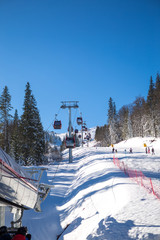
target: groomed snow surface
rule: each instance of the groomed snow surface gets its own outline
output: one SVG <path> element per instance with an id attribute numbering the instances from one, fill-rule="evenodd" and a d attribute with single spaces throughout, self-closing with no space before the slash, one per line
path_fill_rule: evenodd
<path id="1" fill-rule="evenodd" d="M 60 163 L 57 162 L 52 165 L 47 166 L 48 168 L 43 177 L 42 181 L 53 185 L 54 187 L 42 205 L 42 213 L 37 213 L 32 210 L 25 211 L 23 218 L 23 225 L 28 227 L 29 231 L 32 235 L 32 240 L 54 240 L 58 239 L 71 240 L 101 240 L 103 239 L 108 240 L 153 239 L 160 239 L 160 201 L 153 194 L 149 194 L 146 190 L 124 174 L 122 171 L 113 164 L 113 155 L 111 147 L 94 147 L 95 141 L 89 143 L 89 147 L 86 146 L 73 149 L 73 162 L 69 164 L 68 157 L 68 150 L 64 150 L 63 159 Z M 117 149 L 116 157 L 127 164 L 130 168 L 142 171 L 145 176 L 150 178 L 160 187 L 160 139 L 146 138 L 133 138 L 115 145 L 114 148 Z M 154 147 L 155 151 L 155 155 L 145 153 L 144 143 L 150 147 Z M 134 153 L 128 153 L 131 146 Z"/>

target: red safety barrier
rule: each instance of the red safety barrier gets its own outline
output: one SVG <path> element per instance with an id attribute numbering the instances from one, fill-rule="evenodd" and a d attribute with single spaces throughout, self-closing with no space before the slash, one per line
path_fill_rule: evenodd
<path id="1" fill-rule="evenodd" d="M 160 199 L 160 187 L 154 184 L 154 187 L 151 178 L 146 177 L 141 171 L 134 170 L 129 168 L 128 167 L 124 162 L 119 160 L 119 159 L 114 156 L 113 159 L 113 163 L 122 171 L 138 184 L 144 187 L 149 193 L 153 193 L 156 197 L 156 198 Z"/>

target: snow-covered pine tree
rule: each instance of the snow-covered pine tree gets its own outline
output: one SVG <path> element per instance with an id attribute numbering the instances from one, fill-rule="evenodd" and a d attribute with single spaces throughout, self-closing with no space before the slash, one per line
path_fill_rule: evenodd
<path id="1" fill-rule="evenodd" d="M 128 117 L 129 113 L 128 106 L 123 106 L 119 111 L 118 113 L 119 125 L 120 130 L 121 134 L 122 141 L 123 140 L 127 139 L 129 138 L 128 123 Z"/>
<path id="2" fill-rule="evenodd" d="M 156 81 L 155 86 L 155 95 L 154 93 L 155 99 L 155 115 L 156 129 L 157 137 L 160 137 L 160 75 L 157 73 Z"/>
<path id="3" fill-rule="evenodd" d="M 3 149 L 8 153 L 9 153 L 10 149 L 9 129 L 9 123 L 12 117 L 12 115 L 10 113 L 11 109 L 12 111 L 11 100 L 11 94 L 10 96 L 8 88 L 6 85 L 3 90 L 2 95 L 0 97 L 0 144 Z"/>
<path id="4" fill-rule="evenodd" d="M 23 159 L 25 165 L 38 164 L 42 162 L 43 158 L 43 154 L 45 150 L 44 135 L 44 133 L 42 125 L 40 119 L 39 112 L 36 105 L 36 101 L 32 93 L 29 82 L 27 82 L 25 92 L 24 102 L 23 109 L 23 113 L 21 117 L 21 122 L 20 126 L 22 141 L 22 146 L 21 150 Z"/>
<path id="5" fill-rule="evenodd" d="M 148 113 L 150 120 L 150 125 L 149 123 L 150 128 L 149 131 L 149 135 L 156 137 L 157 137 L 156 125 L 156 121 L 155 106 L 155 88 L 152 77 L 151 75 L 150 82 L 147 98 L 147 107 Z"/>
<path id="6" fill-rule="evenodd" d="M 98 125 L 96 128 L 95 135 L 95 139 L 96 141 L 100 141 L 100 135 L 99 137 L 100 127 Z"/>
<path id="7" fill-rule="evenodd" d="M 19 127 L 20 121 L 19 122 L 18 112 L 16 108 L 13 121 L 11 125 L 12 125 L 11 128 L 11 147 L 10 152 L 11 158 L 12 156 L 15 160 L 15 161 L 19 163 L 20 159 L 20 154 L 21 144 L 19 131 Z"/>
<path id="8" fill-rule="evenodd" d="M 145 110 L 144 112 L 145 105 L 145 101 L 143 97 L 137 97 L 135 101 L 134 101 L 132 105 L 131 118 L 133 134 L 134 137 L 138 136 L 139 137 L 144 137 L 144 128 L 145 124 L 144 122 L 144 118 Z"/>
<path id="9" fill-rule="evenodd" d="M 115 102 L 114 103 L 111 97 L 110 98 L 108 104 L 109 105 L 108 114 L 108 121 L 110 136 L 110 143 L 113 144 L 117 142 L 119 138 L 118 129 L 117 115 L 116 111 L 116 107 Z"/>
<path id="10" fill-rule="evenodd" d="M 98 125 L 95 132 L 95 139 L 97 142 L 101 142 L 101 146 L 106 146 L 110 145 L 110 138 L 109 129 L 108 125 L 106 125 L 99 127 Z"/>
<path id="11" fill-rule="evenodd" d="M 154 99 L 154 85 L 153 80 L 151 75 L 150 79 L 150 83 L 147 97 L 147 103 L 150 107 L 151 109 L 153 107 Z"/>
<path id="12" fill-rule="evenodd" d="M 99 127 L 101 126 L 97 126 L 96 128 L 95 135 L 95 140 L 98 142 L 102 142 L 103 140 L 103 134 L 104 136 L 103 130 L 103 126 Z"/>
<path id="13" fill-rule="evenodd" d="M 128 107 L 128 139 L 133 137 L 132 121 L 131 117 L 132 109 L 132 104 L 129 104 Z"/>
<path id="14" fill-rule="evenodd" d="M 32 96 L 32 105 L 34 113 L 33 115 L 34 117 L 34 121 L 33 121 L 35 128 L 35 141 L 34 145 L 33 154 L 35 162 L 37 165 L 42 164 L 44 159 L 44 155 L 43 155 L 45 151 L 45 139 L 43 127 L 40 119 L 40 115 L 38 110 L 36 101 L 33 95 Z"/>

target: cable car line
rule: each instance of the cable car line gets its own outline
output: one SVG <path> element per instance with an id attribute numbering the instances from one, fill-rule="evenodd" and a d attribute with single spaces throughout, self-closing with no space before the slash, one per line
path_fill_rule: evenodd
<path id="1" fill-rule="evenodd" d="M 46 131 L 45 129 L 46 133 L 51 126 L 52 124 L 53 126 L 54 121 L 52 121 L 48 128 L 47 129 Z M 55 115 L 58 116 L 61 110 L 61 108 L 59 108 L 58 113 Z"/>
<path id="2" fill-rule="evenodd" d="M 77 113 L 77 108 L 74 116 L 73 125 L 74 125 Z"/>
<path id="3" fill-rule="evenodd" d="M 45 131 L 48 132 L 49 128 L 52 126 L 54 121 L 53 120 L 49 126 Z"/>

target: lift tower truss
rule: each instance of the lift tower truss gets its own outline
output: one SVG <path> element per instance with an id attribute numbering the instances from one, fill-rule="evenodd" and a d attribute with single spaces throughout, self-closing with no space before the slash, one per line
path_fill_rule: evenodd
<path id="1" fill-rule="evenodd" d="M 71 130 L 72 126 L 71 121 L 71 109 L 73 108 L 75 109 L 79 107 L 78 105 L 78 101 L 62 101 L 61 104 L 62 102 L 61 108 L 64 109 L 68 108 L 69 110 L 69 137 L 71 137 Z M 69 163 L 73 162 L 72 161 L 72 150 L 73 149 L 69 148 Z"/>

